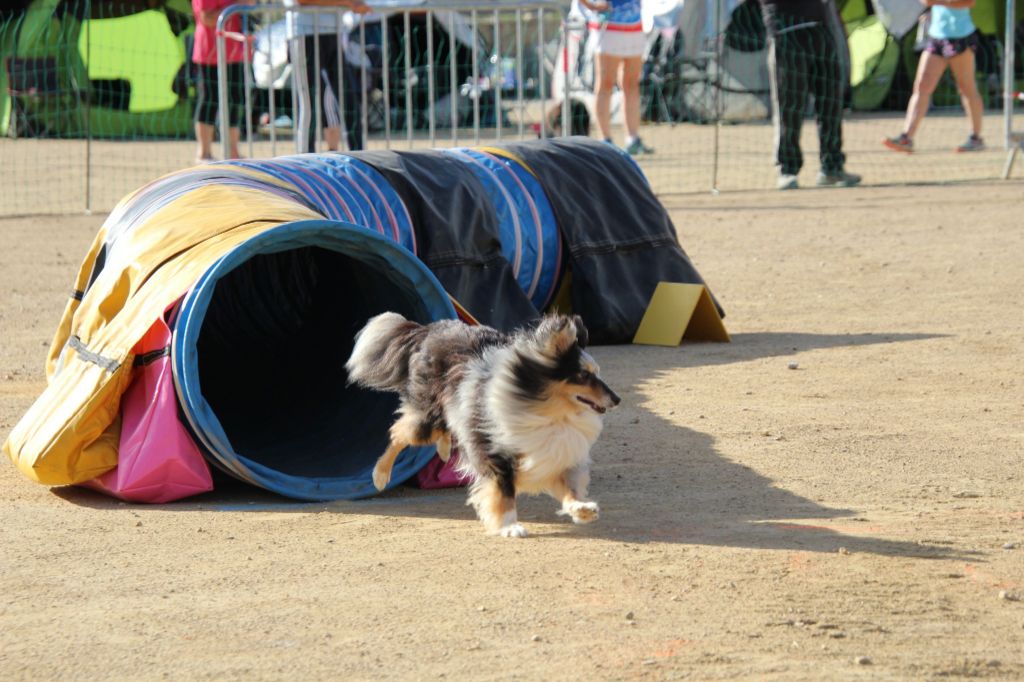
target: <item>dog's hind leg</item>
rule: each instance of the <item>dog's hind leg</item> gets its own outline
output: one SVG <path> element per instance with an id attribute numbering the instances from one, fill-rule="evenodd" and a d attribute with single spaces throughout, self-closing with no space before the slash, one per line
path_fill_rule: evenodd
<path id="1" fill-rule="evenodd" d="M 590 477 L 589 468 L 584 465 L 565 472 L 552 483 L 551 488 L 548 492 L 557 500 L 561 500 L 562 506 L 557 514 L 570 516 L 575 524 L 580 524 L 590 523 L 598 519 L 600 511 L 597 502 L 586 500 Z"/>
<path id="2" fill-rule="evenodd" d="M 390 439 L 387 449 L 378 459 L 373 470 L 373 481 L 376 488 L 381 491 L 386 487 L 390 480 L 394 464 L 398 456 L 406 447 L 432 444 L 439 441 L 445 433 L 425 425 L 418 413 L 402 411 L 402 416 L 390 427 Z"/>
<path id="3" fill-rule="evenodd" d="M 438 436 L 436 440 L 437 446 L 437 453 L 439 457 L 443 462 L 447 462 L 450 459 L 452 443 L 451 436 L 448 432 L 437 431 Z"/>
<path id="4" fill-rule="evenodd" d="M 378 490 L 383 490 L 389 483 L 394 463 L 401 451 L 405 449 L 409 444 L 405 441 L 396 439 L 393 425 L 391 439 L 386 450 L 378 459 L 375 464 L 372 477 L 374 485 Z"/>

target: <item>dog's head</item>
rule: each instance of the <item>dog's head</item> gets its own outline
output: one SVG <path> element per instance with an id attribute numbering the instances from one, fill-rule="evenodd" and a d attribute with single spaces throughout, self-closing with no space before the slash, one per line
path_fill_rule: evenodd
<path id="1" fill-rule="evenodd" d="M 585 409 L 601 414 L 621 403 L 620 398 L 599 377 L 600 368 L 592 356 L 584 350 L 588 341 L 588 333 L 579 316 L 554 315 L 545 317 L 527 338 L 516 373 L 521 396 L 536 400 L 550 400 L 561 404 L 564 408 L 577 411 Z"/>

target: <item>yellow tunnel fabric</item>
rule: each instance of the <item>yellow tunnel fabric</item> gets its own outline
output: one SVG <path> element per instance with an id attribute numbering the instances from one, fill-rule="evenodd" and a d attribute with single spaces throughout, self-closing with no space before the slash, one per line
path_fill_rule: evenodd
<path id="1" fill-rule="evenodd" d="M 74 484 L 99 476 L 117 465 L 119 401 L 131 377 L 132 348 L 167 307 L 185 293 L 217 259 L 251 237 L 284 223 L 323 217 L 317 213 L 278 195 L 244 187 L 208 183 L 184 194 L 145 217 L 142 222 L 117 239 L 97 277 L 81 298 L 72 295 L 57 331 L 47 361 L 48 386 L 13 429 L 3 449 L 22 473 L 34 480 L 47 485 Z M 94 241 L 75 281 L 75 292 L 84 291 L 110 227 L 109 219 Z"/>

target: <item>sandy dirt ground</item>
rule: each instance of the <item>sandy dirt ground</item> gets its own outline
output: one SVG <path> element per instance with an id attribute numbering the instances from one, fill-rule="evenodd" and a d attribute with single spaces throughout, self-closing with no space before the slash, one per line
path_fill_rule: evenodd
<path id="1" fill-rule="evenodd" d="M 685 247 L 725 308 L 732 343 L 595 348 L 606 379 L 624 397 L 596 446 L 592 496 L 603 505 L 599 522 L 576 528 L 556 515 L 552 500 L 531 497 L 520 506 L 531 536 L 521 540 L 487 537 L 465 504 L 463 490 L 424 491 L 408 488 L 356 503 L 296 503 L 241 485 L 225 485 L 199 499 L 161 506 L 127 505 L 85 490 L 37 486 L 5 462 L 0 467 L 0 675 L 3 680 L 428 680 L 592 680 L 649 679 L 922 680 L 1024 677 L 1024 305 L 1024 185 L 1016 180 L 950 186 L 663 195 Z M 103 216 L 0 219 L 0 430 L 5 436 L 43 388 L 43 358 L 80 259 Z"/>

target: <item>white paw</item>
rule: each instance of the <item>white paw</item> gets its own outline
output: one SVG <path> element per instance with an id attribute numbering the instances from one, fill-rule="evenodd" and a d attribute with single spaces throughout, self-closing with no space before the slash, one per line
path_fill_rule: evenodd
<path id="1" fill-rule="evenodd" d="M 383 491 L 389 482 L 391 473 L 391 471 L 378 466 L 375 466 L 372 477 L 374 485 L 379 491 Z"/>
<path id="2" fill-rule="evenodd" d="M 451 454 L 451 439 L 440 439 L 437 444 L 437 454 L 443 462 L 448 462 Z"/>
<path id="3" fill-rule="evenodd" d="M 500 529 L 500 534 L 502 537 L 521 538 L 527 536 L 527 532 L 524 526 L 518 523 L 515 523 L 505 526 Z"/>
<path id="4" fill-rule="evenodd" d="M 600 511 L 598 503 L 592 501 L 575 501 L 564 506 L 561 513 L 569 515 L 575 524 L 585 524 L 598 520 Z"/>

